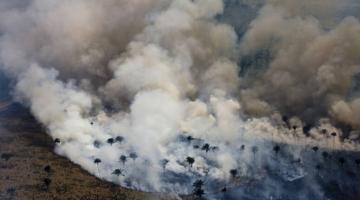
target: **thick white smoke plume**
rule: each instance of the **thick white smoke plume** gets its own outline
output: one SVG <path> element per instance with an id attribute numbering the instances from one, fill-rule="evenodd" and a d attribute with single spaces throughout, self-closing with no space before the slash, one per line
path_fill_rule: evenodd
<path id="1" fill-rule="evenodd" d="M 337 21 L 327 21 L 339 7 L 339 1 L 316 0 L 317 4 L 301 1 L 279 1 L 165 0 L 75 0 L 29 0 L 25 1 L 0 1 L 0 58 L 2 70 L 14 81 L 14 98 L 30 108 L 33 114 L 47 129 L 48 134 L 61 141 L 56 147 L 56 152 L 70 159 L 98 177 L 132 188 L 149 191 L 167 191 L 179 193 L 190 193 L 189 183 L 200 176 L 222 181 L 230 179 L 229 169 L 240 168 L 243 176 L 251 176 L 253 160 L 259 163 L 274 163 L 262 158 L 269 154 L 274 143 L 289 145 L 292 149 L 294 158 L 310 156 L 303 153 L 302 147 L 315 146 L 325 150 L 330 149 L 359 151 L 358 138 L 360 102 L 356 89 L 356 77 L 360 71 L 360 23 L 354 16 Z M 240 33 L 221 19 L 228 6 L 244 6 L 259 14 L 257 18 L 242 22 L 248 31 Z M 121 155 L 127 156 L 133 152 L 139 153 L 139 158 L 122 163 L 119 159 Z M 115 176 L 112 172 L 120 167 L 126 177 Z M 214 147 L 208 152 L 199 150 L 206 143 Z M 258 157 L 250 150 L 250 146 L 257 146 L 260 152 Z M 194 157 L 195 161 L 192 167 L 185 161 L 188 156 Z M 158 164 L 163 158 L 168 160 L 165 170 Z M 106 142 L 119 136 L 125 138 L 112 144 Z M 256 65 L 249 61 L 255 57 L 259 58 Z M 96 157 L 102 160 L 98 165 L 94 164 Z M 343 130 L 344 126 L 351 126 L 352 130 Z M 337 133 L 334 138 L 329 133 Z"/>

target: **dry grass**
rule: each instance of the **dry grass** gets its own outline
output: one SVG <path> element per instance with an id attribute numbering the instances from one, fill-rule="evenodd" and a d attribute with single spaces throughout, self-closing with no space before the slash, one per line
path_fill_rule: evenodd
<path id="1" fill-rule="evenodd" d="M 60 199 L 68 200 L 72 199 L 77 200 L 84 199 L 117 199 L 122 200 L 165 199 L 163 200 L 176 199 L 171 195 L 165 194 L 147 193 L 126 189 L 114 184 L 102 181 L 84 171 L 78 166 L 72 163 L 67 159 L 53 153 L 54 142 L 52 140 L 36 122 L 26 110 L 17 105 L 11 105 L 7 109 L 0 112 L 0 155 L 8 152 L 11 156 L 8 161 L 2 158 L 0 160 L 0 199 L 11 199 L 22 200 L 33 199 L 37 200 Z M 44 178 L 50 178 L 51 182 L 48 189 L 44 183 Z M 46 165 L 50 165 L 51 169 L 49 173 L 44 170 Z"/>

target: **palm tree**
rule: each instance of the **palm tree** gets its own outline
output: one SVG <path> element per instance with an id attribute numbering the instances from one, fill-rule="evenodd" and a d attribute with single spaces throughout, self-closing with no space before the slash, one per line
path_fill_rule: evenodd
<path id="1" fill-rule="evenodd" d="M 336 134 L 334 131 L 333 133 L 330 134 L 333 136 L 333 152 L 334 150 L 334 141 Z"/>
<path id="2" fill-rule="evenodd" d="M 95 148 L 99 148 L 100 147 L 100 143 L 98 141 L 94 141 L 93 145 L 94 145 Z"/>
<path id="3" fill-rule="evenodd" d="M 94 160 L 95 165 L 96 164 L 97 164 L 99 175 L 100 177 L 100 172 L 98 164 L 101 163 L 101 159 L 97 158 Z"/>
<path id="4" fill-rule="evenodd" d="M 135 152 L 131 152 L 129 155 L 130 158 L 134 160 L 132 161 L 135 162 L 136 158 L 140 157 L 139 156 L 139 154 Z"/>
<path id="5" fill-rule="evenodd" d="M 327 149 L 327 142 L 326 138 L 327 130 L 326 129 L 322 129 L 321 132 L 321 134 L 323 134 L 325 138 L 326 146 Z"/>
<path id="6" fill-rule="evenodd" d="M 45 186 L 46 184 L 46 186 L 47 191 L 51 182 L 51 179 L 49 178 L 45 178 L 43 179 Z"/>
<path id="7" fill-rule="evenodd" d="M 163 159 L 159 161 L 159 165 L 164 169 L 165 172 L 166 165 L 169 163 L 169 160 L 167 159 Z"/>
<path id="8" fill-rule="evenodd" d="M 245 147 L 244 143 L 242 146 L 241 144 L 240 151 L 244 151 Z"/>
<path id="9" fill-rule="evenodd" d="M 212 152 L 216 153 L 219 149 L 220 148 L 216 146 L 212 146 L 210 147 L 212 151 Z"/>
<path id="10" fill-rule="evenodd" d="M 60 143 L 60 139 L 58 138 L 57 137 L 54 141 L 54 143 Z"/>
<path id="11" fill-rule="evenodd" d="M 360 159 L 356 159 L 355 161 L 356 167 L 357 165 L 357 170 L 359 170 L 360 168 Z"/>
<path id="12" fill-rule="evenodd" d="M 201 179 L 196 180 L 193 184 L 193 188 L 194 186 L 196 190 L 198 188 L 202 188 L 202 187 L 204 183 L 205 182 Z"/>
<path id="13" fill-rule="evenodd" d="M 117 136 L 115 139 L 115 141 L 120 143 L 120 145 L 123 140 L 124 142 L 124 137 L 121 136 Z"/>
<path id="14" fill-rule="evenodd" d="M 189 143 L 190 145 L 190 143 L 194 138 L 192 136 L 188 136 L 187 139 L 187 140 Z"/>
<path id="15" fill-rule="evenodd" d="M 316 154 L 316 152 L 317 152 L 319 148 L 316 146 L 312 147 L 312 148 Z"/>
<path id="16" fill-rule="evenodd" d="M 186 160 L 189 164 L 190 165 L 189 170 L 191 166 L 192 168 L 192 166 L 195 161 L 195 159 L 194 158 L 189 156 L 189 157 L 186 158 Z"/>
<path id="17" fill-rule="evenodd" d="M 3 160 L 4 158 L 6 162 L 14 155 L 10 153 L 3 153 L 2 155 L 1 153 L 1 157 Z"/>
<path id="18" fill-rule="evenodd" d="M 343 165 L 347 162 L 346 161 L 344 157 L 340 157 L 339 159 L 339 163 L 342 169 Z"/>
<path id="19" fill-rule="evenodd" d="M 329 156 L 329 154 L 325 151 L 323 152 L 322 153 L 322 154 L 324 161 L 325 162 Z"/>
<path id="20" fill-rule="evenodd" d="M 110 174 L 113 174 L 119 176 L 119 175 L 126 176 L 123 174 L 124 170 L 120 169 L 116 169 Z"/>
<path id="21" fill-rule="evenodd" d="M 198 196 L 199 196 L 200 200 L 202 196 L 206 194 L 204 190 L 205 189 L 200 188 L 196 188 L 195 190 L 194 188 L 194 194 Z"/>
<path id="22" fill-rule="evenodd" d="M 229 172 L 233 178 L 234 180 L 235 178 L 238 173 L 237 169 L 231 169 Z"/>
<path id="23" fill-rule="evenodd" d="M 323 168 L 324 167 L 320 164 L 317 164 L 315 167 L 317 171 L 318 174 Z"/>
<path id="24" fill-rule="evenodd" d="M 207 143 L 203 145 L 201 149 L 202 150 L 206 151 L 206 154 L 209 150 L 210 152 L 211 146 Z"/>
<path id="25" fill-rule="evenodd" d="M 254 160 L 255 158 L 256 153 L 259 151 L 259 150 L 257 146 L 253 146 L 252 145 L 251 150 L 254 155 Z"/>
<path id="26" fill-rule="evenodd" d="M 275 144 L 273 148 L 273 149 L 276 153 L 276 157 L 277 155 L 277 154 L 281 149 L 279 145 L 277 144 Z"/>
<path id="27" fill-rule="evenodd" d="M 44 167 L 44 172 L 45 170 L 48 174 L 49 173 L 51 169 L 50 165 L 48 165 Z"/>
<path id="28" fill-rule="evenodd" d="M 127 156 L 123 155 L 121 155 L 119 159 L 121 163 L 122 162 L 124 166 L 125 162 L 129 161 L 128 160 Z"/>
<path id="29" fill-rule="evenodd" d="M 112 146 L 113 143 L 115 143 L 115 140 L 113 138 L 109 138 L 108 140 L 107 138 L 107 143 L 108 143 Z"/>
<path id="30" fill-rule="evenodd" d="M 147 158 L 143 157 L 145 158 L 141 158 L 143 159 L 143 164 L 145 165 L 146 169 L 146 170 L 150 169 L 148 168 L 152 166 L 152 162 Z"/>

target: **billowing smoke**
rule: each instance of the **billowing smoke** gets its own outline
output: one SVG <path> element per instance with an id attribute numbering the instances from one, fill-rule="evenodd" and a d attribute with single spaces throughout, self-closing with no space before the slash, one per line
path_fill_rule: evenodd
<path id="1" fill-rule="evenodd" d="M 180 193 L 192 193 L 191 183 L 200 176 L 208 179 L 207 187 L 215 190 L 226 185 L 230 177 L 229 170 L 238 169 L 245 178 L 262 172 L 256 171 L 264 166 L 268 169 L 280 164 L 285 168 L 298 162 L 298 158 L 306 159 L 293 176 L 303 176 L 316 170 L 306 170 L 304 166 L 311 166 L 317 163 L 305 149 L 315 146 L 322 150 L 359 151 L 358 141 L 360 121 L 357 115 L 360 110 L 357 77 L 360 71 L 360 24 L 356 17 L 344 17 L 338 13 L 346 7 L 344 2 L 319 0 L 313 2 L 292 0 L 255 1 L 223 0 L 99 0 L 60 1 L 54 0 L 30 0 L 26 1 L 0 1 L 0 54 L 1 68 L 13 81 L 13 98 L 29 107 L 36 119 L 46 127 L 50 136 L 61 140 L 54 150 L 59 154 L 65 156 L 96 176 L 134 189 Z M 290 150 L 280 162 L 277 157 L 268 158 L 274 143 Z M 313 193 L 302 195 L 305 199 L 312 195 L 324 196 L 317 182 L 313 180 Z M 263 196 L 282 195 L 274 189 L 265 188 Z M 123 169 L 125 177 L 119 177 L 113 174 L 115 169 Z M 187 156 L 196 160 L 192 166 L 186 161 Z M 135 152 L 139 157 L 134 160 L 127 155 Z M 205 143 L 210 145 L 209 152 L 201 149 Z M 159 165 L 159 161 L 165 159 L 169 162 L 165 165 Z M 119 159 L 122 154 L 128 157 L 123 163 Z M 271 177 L 263 181 L 268 188 Z M 100 158 L 102 163 L 94 164 L 95 158 Z M 288 181 L 295 178 L 283 175 Z"/>

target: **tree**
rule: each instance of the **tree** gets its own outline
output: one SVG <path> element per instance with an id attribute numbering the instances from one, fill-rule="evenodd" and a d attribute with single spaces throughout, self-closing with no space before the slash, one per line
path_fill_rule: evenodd
<path id="1" fill-rule="evenodd" d="M 325 151 L 323 152 L 322 153 L 322 154 L 324 161 L 325 162 L 329 156 L 329 154 Z"/>
<path id="2" fill-rule="evenodd" d="M 108 140 L 107 138 L 107 143 L 108 143 L 112 146 L 113 143 L 115 143 L 115 140 L 113 138 L 109 138 Z"/>
<path id="3" fill-rule="evenodd" d="M 193 145 L 194 149 L 199 149 L 199 145 Z"/>
<path id="4" fill-rule="evenodd" d="M 240 150 L 243 151 L 245 150 L 245 145 L 243 145 L 245 144 L 241 145 Z"/>
<path id="5" fill-rule="evenodd" d="M 209 150 L 210 152 L 211 146 L 207 143 L 203 145 L 201 149 L 201 150 L 206 151 L 206 154 Z"/>
<path id="6" fill-rule="evenodd" d="M 259 150 L 257 146 L 253 146 L 252 145 L 251 150 L 254 155 L 254 160 L 255 158 L 256 153 L 259 151 Z"/>
<path id="7" fill-rule="evenodd" d="M 323 168 L 324 167 L 320 164 L 317 164 L 315 167 L 317 171 L 318 174 Z"/>
<path id="8" fill-rule="evenodd" d="M 195 159 L 194 158 L 189 156 L 189 157 L 186 158 L 186 160 L 189 164 L 191 168 L 192 166 L 195 161 Z M 190 169 L 190 168 L 189 167 L 189 169 Z"/>
<path id="9" fill-rule="evenodd" d="M 357 170 L 359 170 L 360 168 L 360 159 L 356 159 L 355 161 L 356 167 L 357 165 Z"/>
<path id="10" fill-rule="evenodd" d="M 98 141 L 94 141 L 93 145 L 94 145 L 95 148 L 99 148 L 100 147 L 100 143 Z"/>
<path id="11" fill-rule="evenodd" d="M 54 143 L 57 143 L 55 144 L 60 143 L 60 139 L 58 138 L 57 137 L 54 141 Z"/>
<path id="12" fill-rule="evenodd" d="M 334 150 L 334 141 L 336 134 L 334 131 L 333 133 L 330 134 L 333 136 L 333 152 Z"/>
<path id="13" fill-rule="evenodd" d="M 221 189 L 221 192 L 225 194 L 227 190 L 227 188 L 225 187 Z"/>
<path id="14" fill-rule="evenodd" d="M 321 135 L 322 133 L 326 139 L 327 130 L 326 129 L 322 129 L 321 131 Z M 327 146 L 327 140 L 325 140 L 326 144 L 326 148 Z"/>
<path id="15" fill-rule="evenodd" d="M 99 175 L 100 177 L 100 172 L 98 164 L 101 163 L 101 159 L 97 158 L 94 160 L 95 165 L 96 164 L 97 164 Z"/>
<path id="16" fill-rule="evenodd" d="M 231 169 L 229 172 L 231 175 L 234 180 L 235 178 L 238 173 L 237 169 Z"/>
<path id="17" fill-rule="evenodd" d="M 51 182 L 51 179 L 49 178 L 44 178 L 43 180 L 45 185 L 46 185 L 47 191 Z"/>
<path id="18" fill-rule="evenodd" d="M 159 161 L 159 164 L 163 169 L 165 171 L 166 166 L 169 162 L 169 160 L 167 159 L 163 159 Z"/>
<path id="19" fill-rule="evenodd" d="M 117 136 L 115 139 L 115 141 L 120 143 L 120 145 L 123 140 L 124 142 L 124 137 L 121 136 Z"/>
<path id="20" fill-rule="evenodd" d="M 294 125 L 293 127 L 292 125 L 292 127 L 294 131 L 294 135 L 295 133 L 297 128 L 298 127 Z"/>
<path id="21" fill-rule="evenodd" d="M 277 144 L 275 144 L 273 148 L 273 149 L 276 153 L 276 157 L 278 153 L 281 149 L 279 145 Z"/>
<path id="22" fill-rule="evenodd" d="M 312 151 L 313 149 L 315 153 L 317 152 L 319 148 L 316 146 L 312 147 Z"/>
<path id="23" fill-rule="evenodd" d="M 219 147 L 215 146 L 211 146 L 211 148 L 212 152 L 216 153 L 219 149 Z"/>
<path id="24" fill-rule="evenodd" d="M 143 159 L 143 163 L 145 166 L 147 171 L 149 168 L 150 167 L 152 166 L 152 162 L 147 158 L 141 158 Z"/>
<path id="25" fill-rule="evenodd" d="M 126 176 L 123 174 L 124 170 L 120 169 L 116 169 L 110 174 L 113 174 L 119 176 L 119 175 Z"/>
<path id="26" fill-rule="evenodd" d="M 2 155 L 1 153 L 1 157 L 3 160 L 4 158 L 6 162 L 14 155 L 10 153 L 3 153 Z"/>
<path id="27" fill-rule="evenodd" d="M 189 145 L 194 138 L 191 136 L 189 136 L 188 135 L 187 140 L 189 143 Z"/>
<path id="28" fill-rule="evenodd" d="M 194 188 L 194 194 L 200 197 L 200 198 L 204 195 L 206 194 L 204 190 L 205 189 L 200 188 L 196 188 L 195 190 Z"/>
<path id="29" fill-rule="evenodd" d="M 196 180 L 193 184 L 193 188 L 194 186 L 196 190 L 198 188 L 202 188 L 202 187 L 204 183 L 205 182 L 201 179 Z"/>
<path id="30" fill-rule="evenodd" d="M 339 160 L 340 167 L 342 168 L 343 166 L 346 162 L 346 161 L 344 157 L 340 157 Z"/>
<path id="31" fill-rule="evenodd" d="M 136 158 L 140 157 L 139 156 L 139 154 L 135 152 L 131 152 L 129 155 L 130 158 L 134 160 L 132 161 L 135 162 Z"/>
<path id="32" fill-rule="evenodd" d="M 44 172 L 45 170 L 48 174 L 49 173 L 51 169 L 50 165 L 48 165 L 44 167 Z"/>
<path id="33" fill-rule="evenodd" d="M 128 160 L 127 156 L 123 155 L 121 155 L 119 159 L 121 163 L 122 162 L 124 166 L 125 162 L 129 161 Z"/>

